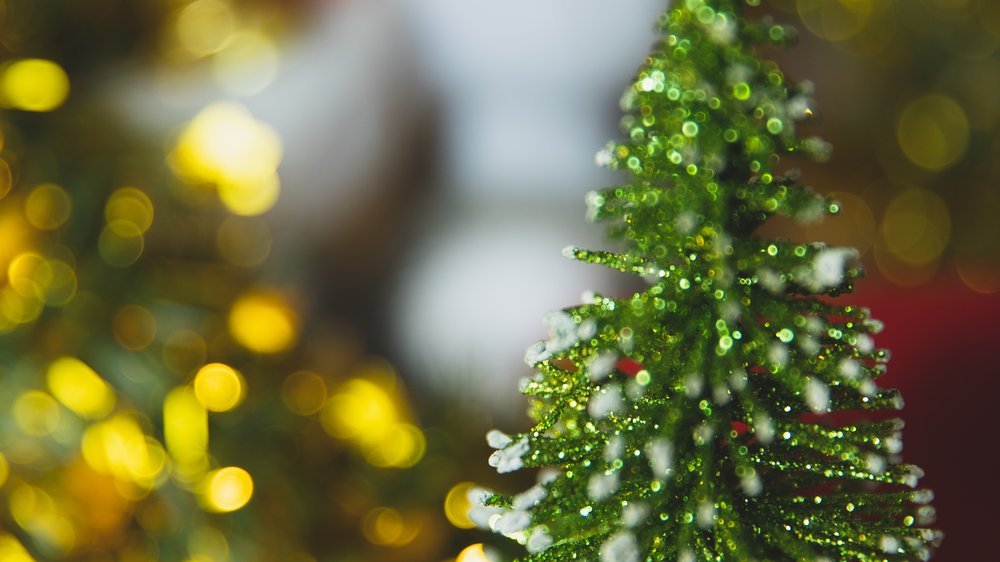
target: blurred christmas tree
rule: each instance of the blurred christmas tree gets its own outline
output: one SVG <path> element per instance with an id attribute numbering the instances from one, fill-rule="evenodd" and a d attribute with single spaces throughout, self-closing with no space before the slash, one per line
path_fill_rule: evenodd
<path id="1" fill-rule="evenodd" d="M 266 284 L 259 279 L 272 242 L 268 224 L 261 217 L 277 200 L 281 143 L 274 131 L 237 104 L 216 104 L 204 109 L 179 135 L 165 163 L 159 139 L 144 139 L 120 125 L 100 81 L 127 54 L 149 64 L 167 44 L 188 41 L 190 61 L 209 56 L 240 26 L 235 4 L 206 0 L 185 3 L 9 0 L 0 4 L 4 64 L 0 68 L 0 313 L 0 561 L 59 560 L 319 561 L 418 559 L 441 548 L 444 524 L 435 490 L 412 485 L 422 469 L 407 470 L 423 458 L 427 445 L 398 376 L 387 361 L 364 357 L 361 345 L 309 316 L 308 296 L 296 283 Z"/>
<path id="2" fill-rule="evenodd" d="M 854 249 L 762 239 L 753 234 L 772 215 L 808 221 L 839 210 L 839 205 L 799 185 L 795 174 L 779 168 L 779 154 L 828 157 L 826 142 L 796 134 L 796 122 L 812 116 L 809 83 L 789 83 L 775 64 L 759 58 L 755 48 L 786 44 L 794 31 L 769 21 L 744 18 L 745 5 L 756 6 L 760 0 L 679 0 L 661 24 L 664 37 L 623 97 L 625 141 L 612 143 L 597 155 L 598 163 L 629 171 L 633 182 L 589 195 L 591 219 L 608 222 L 611 237 L 622 242 L 623 250 L 613 252 L 566 248 L 567 257 L 639 275 L 650 287 L 626 299 L 590 296 L 585 303 L 547 316 L 550 338 L 530 348 L 525 359 L 538 373 L 524 384 L 537 426 L 519 435 L 490 432 L 491 464 L 504 473 L 525 467 L 542 468 L 538 484 L 518 495 L 480 493 L 472 519 L 527 546 L 532 561 L 593 560 L 625 562 L 644 560 L 927 560 L 941 534 L 924 526 L 933 518 L 929 490 L 914 490 L 921 471 L 900 461 L 902 422 L 883 413 L 903 407 L 898 393 L 878 388 L 873 380 L 884 372 L 889 352 L 876 348 L 872 337 L 881 327 L 865 310 L 829 299 L 850 290 L 859 273 Z"/>

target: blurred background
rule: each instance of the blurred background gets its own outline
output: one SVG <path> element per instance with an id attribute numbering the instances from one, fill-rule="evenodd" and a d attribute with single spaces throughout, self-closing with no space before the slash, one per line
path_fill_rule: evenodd
<path id="1" fill-rule="evenodd" d="M 486 560 L 482 543 L 506 560 L 517 552 L 473 530 L 465 512 L 470 481 L 519 490 L 518 477 L 498 478 L 486 464 L 485 431 L 526 429 L 525 402 L 516 392 L 524 349 L 543 335 L 541 316 L 577 302 L 584 291 L 624 294 L 632 281 L 560 257 L 566 244 L 601 247 L 603 232 L 584 220 L 584 193 L 622 179 L 594 165 L 594 153 L 617 134 L 618 99 L 656 37 L 653 24 L 668 2 L 644 0 L 0 0 L 0 561 L 316 562 Z M 907 399 L 906 459 L 926 468 L 946 540 L 936 560 L 970 560 L 993 550 L 990 534 L 1000 520 L 988 507 L 1000 500 L 992 479 L 991 413 L 1000 389 L 994 347 L 1000 328 L 1000 2 L 985 0 L 770 0 L 754 13 L 798 25 L 800 43 L 787 51 L 768 52 L 791 78 L 813 80 L 820 117 L 805 133 L 822 135 L 836 147 L 831 163 L 802 164 L 805 182 L 843 202 L 842 215 L 807 227 L 772 220 L 763 234 L 858 247 L 869 274 L 849 301 L 869 306 L 888 325 L 879 342 L 895 354 L 884 385 L 900 387 Z"/>

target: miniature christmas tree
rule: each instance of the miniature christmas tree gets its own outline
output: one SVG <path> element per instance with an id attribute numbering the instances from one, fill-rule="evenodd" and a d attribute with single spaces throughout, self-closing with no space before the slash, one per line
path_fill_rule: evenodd
<path id="1" fill-rule="evenodd" d="M 628 171 L 631 183 L 589 194 L 589 218 L 607 223 L 611 238 L 622 242 L 620 252 L 566 248 L 566 256 L 641 276 L 649 287 L 626 299 L 588 296 L 583 304 L 546 316 L 551 337 L 529 348 L 525 361 L 537 371 L 521 388 L 532 398 L 533 429 L 520 435 L 488 434 L 498 472 L 541 467 L 538 484 L 515 496 L 480 491 L 471 515 L 476 522 L 526 545 L 531 562 L 575 560 L 610 562 L 724 560 L 927 560 L 941 533 L 924 527 L 933 518 L 929 490 L 915 489 L 921 470 L 899 462 L 902 422 L 883 413 L 903 407 L 898 392 L 880 389 L 873 380 L 884 372 L 889 352 L 876 348 L 872 337 L 881 327 L 864 308 L 832 302 L 860 275 L 855 250 L 758 238 L 754 231 L 773 214 L 811 221 L 838 211 L 838 205 L 797 183 L 794 173 L 779 171 L 779 154 L 800 154 L 823 160 L 829 153 L 823 140 L 798 137 L 795 122 L 811 117 L 809 83 L 790 84 L 774 63 L 760 59 L 752 47 L 785 44 L 794 30 L 770 22 L 745 19 L 742 3 L 755 7 L 760 0 L 678 0 L 661 23 L 663 37 L 623 97 L 625 141 L 611 143 L 597 155 L 597 163 Z"/>

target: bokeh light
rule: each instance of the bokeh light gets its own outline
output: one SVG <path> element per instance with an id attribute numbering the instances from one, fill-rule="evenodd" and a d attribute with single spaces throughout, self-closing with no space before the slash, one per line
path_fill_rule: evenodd
<path id="1" fill-rule="evenodd" d="M 906 262 L 917 265 L 931 263 L 939 258 L 947 246 L 951 232 L 951 220 L 947 205 L 934 193 L 925 189 L 913 189 L 902 192 L 892 200 L 884 214 L 879 234 L 887 249 L 900 259 Z"/>
<path id="2" fill-rule="evenodd" d="M 102 231 L 98 240 L 97 248 L 100 256 L 108 265 L 121 268 L 129 266 L 136 262 L 142 254 L 145 247 L 145 241 L 139 226 L 132 222 L 124 221 L 116 221 L 114 227 L 107 225 Z"/>
<path id="3" fill-rule="evenodd" d="M 47 385 L 52 394 L 59 402 L 78 415 L 87 419 L 99 419 L 109 414 L 115 406 L 116 398 L 114 390 L 90 367 L 79 359 L 72 357 L 62 357 L 53 361 L 49 366 L 47 372 Z"/>
<path id="4" fill-rule="evenodd" d="M 219 363 L 211 363 L 201 368 L 196 375 L 193 384 L 194 391 L 198 401 L 210 412 L 225 412 L 234 408 L 242 402 L 246 394 L 246 383 L 241 374 L 227 365 Z"/>
<path id="5" fill-rule="evenodd" d="M 0 559 L 4 562 L 36 562 L 34 558 L 30 555 L 21 543 L 14 537 L 8 534 L 0 533 Z"/>
<path id="6" fill-rule="evenodd" d="M 357 371 L 364 375 L 350 379 L 335 389 L 323 409 L 321 419 L 324 429 L 333 437 L 353 441 L 359 448 L 367 461 L 374 466 L 397 468 L 411 467 L 421 460 L 426 450 L 426 439 L 422 431 L 410 422 L 401 398 L 398 377 L 389 365 L 381 361 L 372 361 Z"/>
<path id="7" fill-rule="evenodd" d="M 154 208 L 150 199 L 143 191 L 133 187 L 124 187 L 115 191 L 108 200 L 105 207 L 105 219 L 109 229 L 121 236 L 129 237 L 134 236 L 136 231 L 142 234 L 146 232 L 152 224 L 154 216 Z"/>
<path id="8" fill-rule="evenodd" d="M 471 490 L 477 486 L 471 482 L 462 482 L 455 485 L 451 488 L 446 496 L 444 503 L 444 511 L 447 518 L 451 524 L 461 529 L 470 529 L 475 527 L 475 523 L 469 518 L 469 511 L 472 505 L 468 495 Z"/>
<path id="9" fill-rule="evenodd" d="M 913 163 L 922 168 L 933 171 L 939 171 L 951 167 L 963 157 L 967 149 L 969 141 L 969 122 L 963 109 L 955 100 L 950 97 L 938 94 L 930 94 L 918 98 L 907 105 L 900 114 L 897 124 L 896 133 L 899 145 L 906 157 Z"/>
<path id="10" fill-rule="evenodd" d="M 153 313 L 146 307 L 135 304 L 129 304 L 120 308 L 114 316 L 112 329 L 116 341 L 124 348 L 131 351 L 138 351 L 146 348 L 154 341 L 157 331 L 157 322 Z"/>
<path id="11" fill-rule="evenodd" d="M 61 558 L 70 552 L 77 539 L 75 530 L 71 522 L 55 500 L 43 489 L 27 484 L 22 484 L 12 490 L 9 497 L 9 507 L 12 518 L 42 549 L 44 554 L 52 558 Z"/>
<path id="12" fill-rule="evenodd" d="M 280 189 L 277 171 L 282 155 L 282 142 L 273 128 L 255 119 L 245 107 L 236 104 L 220 102 L 207 107 L 192 120 L 181 134 L 169 159 L 171 166 L 180 177 L 193 183 L 211 184 L 217 187 L 221 201 L 232 213 L 249 216 L 258 215 L 270 210 L 276 202 Z"/>
<path id="13" fill-rule="evenodd" d="M 327 398 L 327 386 L 323 378 L 315 373 L 307 371 L 299 371 L 287 376 L 282 385 L 282 399 L 287 408 L 296 414 L 305 416 L 314 414 L 322 410 Z"/>
<path id="14" fill-rule="evenodd" d="M 53 433 L 60 422 L 61 410 L 57 402 L 49 395 L 40 391 L 28 391 L 21 394 L 14 403 L 12 411 L 15 422 L 26 434 L 34 436 L 44 436 Z"/>
<path id="15" fill-rule="evenodd" d="M 31 225 L 41 230 L 54 230 L 67 221 L 71 214 L 72 204 L 69 196 L 63 188 L 55 184 L 46 183 L 37 186 L 30 192 L 25 202 L 25 216 Z"/>
<path id="16" fill-rule="evenodd" d="M 197 0 L 188 4 L 180 10 L 177 16 L 175 28 L 180 45 L 195 56 L 206 56 L 216 52 L 223 48 L 236 28 L 236 21 L 234 13 L 227 2 L 216 0 Z"/>
<path id="17" fill-rule="evenodd" d="M 1 199 L 8 194 L 13 186 L 13 173 L 8 162 L 0 157 L 0 199 Z M 0 147 L 2 147 L 1 143 Z"/>
<path id="18" fill-rule="evenodd" d="M 477 543 L 467 547 L 460 552 L 455 561 L 456 562 L 493 562 L 493 560 L 488 556 L 482 543 Z"/>
<path id="19" fill-rule="evenodd" d="M 194 484 L 204 473 L 207 468 L 208 432 L 208 412 L 202 405 L 191 388 L 185 386 L 170 391 L 163 402 L 163 417 L 164 437 L 167 450 L 174 461 L 176 474 L 183 483 Z"/>
<path id="20" fill-rule="evenodd" d="M 831 41 L 843 41 L 858 35 L 864 28 L 872 14 L 874 3 L 870 0 L 796 0 L 796 6 L 801 19 L 808 29 L 817 35 Z"/>
<path id="21" fill-rule="evenodd" d="M 166 451 L 159 442 L 145 434 L 136 419 L 131 413 L 121 412 L 101 422 L 92 425 L 85 430 L 81 444 L 81 449 L 85 462 L 96 472 L 113 476 L 120 481 L 133 484 L 147 490 L 160 486 L 165 480 L 168 468 Z"/>
<path id="22" fill-rule="evenodd" d="M 253 29 L 243 29 L 231 35 L 225 47 L 213 57 L 213 74 L 217 83 L 228 93 L 241 96 L 249 96 L 260 92 L 272 82 L 277 74 L 279 59 L 278 49 L 273 40 L 261 31 Z"/>
<path id="23" fill-rule="evenodd" d="M 9 462 L 4 454 L 0 451 L 0 487 L 3 487 L 7 480 L 10 474 L 10 467 Z"/>
<path id="24" fill-rule="evenodd" d="M 51 111 L 59 107 L 68 96 L 70 84 L 68 76 L 61 66 L 50 60 L 38 59 L 22 59 L 7 64 L 0 72 L 0 105 L 15 109 L 37 112 Z"/>
<path id="25" fill-rule="evenodd" d="M 378 507 L 368 512 L 362 520 L 362 531 L 366 539 L 373 544 L 382 546 L 399 547 L 405 546 L 413 541 L 419 533 L 420 525 L 406 520 L 398 510 L 390 507 Z"/>
<path id="26" fill-rule="evenodd" d="M 244 294 L 235 301 L 229 313 L 228 325 L 231 333 L 237 342 L 248 349 L 259 353 L 272 354 L 288 350 L 298 340 L 299 320 L 297 315 L 291 308 L 286 298 L 280 292 L 266 289 L 257 289 Z"/>
<path id="27" fill-rule="evenodd" d="M 206 477 L 206 487 L 203 498 L 209 508 L 215 511 L 224 512 L 236 511 L 246 505 L 252 497 L 254 488 L 253 479 L 247 471 L 241 468 L 233 466 L 223 468 L 210 472 Z"/>

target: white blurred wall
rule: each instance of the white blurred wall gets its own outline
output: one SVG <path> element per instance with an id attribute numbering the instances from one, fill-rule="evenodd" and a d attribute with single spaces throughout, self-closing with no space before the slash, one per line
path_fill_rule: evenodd
<path id="1" fill-rule="evenodd" d="M 579 303 L 582 291 L 613 288 L 612 274 L 562 258 L 560 250 L 567 245 L 601 245 L 604 228 L 584 222 L 584 196 L 588 190 L 614 184 L 616 176 L 594 166 L 593 155 L 617 134 L 618 99 L 655 40 L 654 23 L 667 4 L 662 0 L 399 0 L 405 7 L 417 58 L 443 112 L 442 163 L 439 176 L 445 194 L 424 222 L 427 234 L 413 250 L 393 301 L 399 316 L 394 337 L 416 371 L 437 388 L 449 390 L 461 398 L 486 405 L 496 416 L 511 417 L 525 411 L 525 401 L 516 393 L 517 379 L 531 373 L 522 360 L 525 347 L 544 336 L 540 318 L 548 311 Z"/>

